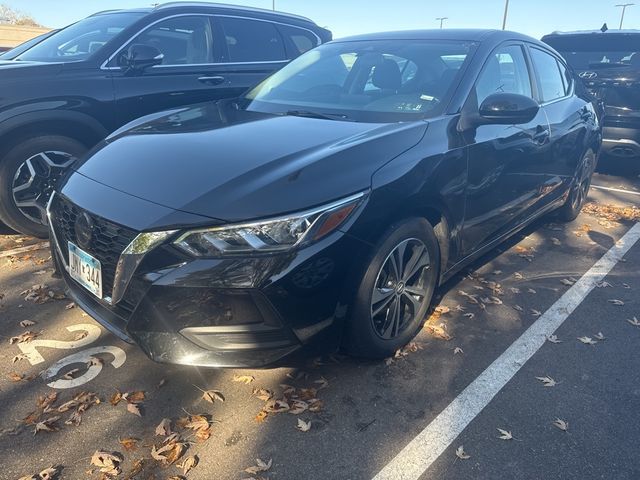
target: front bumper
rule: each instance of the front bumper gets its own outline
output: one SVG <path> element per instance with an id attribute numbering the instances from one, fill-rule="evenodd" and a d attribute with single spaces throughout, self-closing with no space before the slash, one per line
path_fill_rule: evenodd
<path id="1" fill-rule="evenodd" d="M 353 274 L 369 252 L 367 244 L 341 232 L 335 232 L 319 242 L 298 251 L 260 257 L 227 259 L 195 259 L 186 257 L 168 244 L 158 247 L 147 254 L 134 272 L 121 300 L 99 299 L 71 278 L 67 270 L 65 253 L 53 227 L 51 232 L 52 254 L 75 302 L 106 328 L 125 341 L 138 344 L 151 359 L 158 362 L 211 367 L 262 367 L 275 364 L 304 348 L 315 353 L 335 350 L 339 346 L 342 325 L 357 284 Z"/>

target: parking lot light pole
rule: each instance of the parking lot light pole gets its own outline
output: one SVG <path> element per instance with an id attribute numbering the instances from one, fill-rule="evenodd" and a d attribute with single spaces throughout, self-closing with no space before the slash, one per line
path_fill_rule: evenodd
<path id="1" fill-rule="evenodd" d="M 439 17 L 435 19 L 438 21 L 440 21 L 440 29 L 444 28 L 443 27 L 443 22 L 449 18 L 447 17 Z"/>
<path id="2" fill-rule="evenodd" d="M 272 0 L 272 10 L 275 11 L 276 9 L 276 0 Z"/>
<path id="3" fill-rule="evenodd" d="M 619 7 L 623 8 L 622 9 L 620 24 L 619 29 L 622 30 L 623 26 L 624 19 L 626 10 L 627 7 L 636 5 L 633 3 L 627 3 L 625 4 L 618 4 L 614 6 Z"/>
<path id="4" fill-rule="evenodd" d="M 505 5 L 504 14 L 503 19 L 502 30 L 505 30 L 508 16 L 509 4 L 509 0 L 506 0 Z"/>

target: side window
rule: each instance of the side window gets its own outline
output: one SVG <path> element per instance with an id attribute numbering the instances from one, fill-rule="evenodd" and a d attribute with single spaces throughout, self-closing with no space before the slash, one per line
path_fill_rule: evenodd
<path id="1" fill-rule="evenodd" d="M 129 44 L 143 44 L 155 47 L 164 55 L 163 65 L 209 64 L 213 62 L 213 41 L 210 20 L 205 16 L 181 16 L 162 21 L 145 30 L 132 40 Z"/>
<path id="2" fill-rule="evenodd" d="M 225 17 L 220 17 L 220 21 L 226 41 L 229 58 L 226 61 L 231 62 L 286 61 L 285 49 L 280 34 L 274 25 L 269 22 L 241 18 Z"/>
<path id="3" fill-rule="evenodd" d="M 534 66 L 537 73 L 542 101 L 547 102 L 566 96 L 565 83 L 566 81 L 561 74 L 558 62 L 555 57 L 537 48 L 530 49 Z"/>
<path id="4" fill-rule="evenodd" d="M 573 80 L 571 72 L 567 69 L 563 63 L 558 61 L 558 63 L 561 73 L 562 78 L 564 83 L 564 87 L 565 95 L 569 95 L 571 91 L 572 85 Z"/>
<path id="5" fill-rule="evenodd" d="M 519 94 L 532 97 L 531 81 L 527 65 L 522 47 L 517 45 L 510 45 L 498 49 L 492 53 L 484 67 L 476 83 L 476 93 L 479 106 L 488 96 L 497 93 L 510 93 Z"/>
<path id="6" fill-rule="evenodd" d="M 310 31 L 286 25 L 278 25 L 278 28 L 284 37 L 290 41 L 290 45 L 296 50 L 293 53 L 297 56 L 302 54 L 318 46 L 319 42 L 318 38 Z"/>

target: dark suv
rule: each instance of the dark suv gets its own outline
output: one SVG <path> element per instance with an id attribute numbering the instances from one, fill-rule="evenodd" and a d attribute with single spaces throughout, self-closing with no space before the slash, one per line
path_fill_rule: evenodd
<path id="1" fill-rule="evenodd" d="M 46 202 L 60 175 L 80 156 L 111 132 L 138 117 L 185 105 L 237 96 L 302 53 L 332 38 L 331 33 L 305 18 L 266 10 L 215 4 L 182 2 L 165 4 L 155 8 L 101 12 L 61 30 L 23 53 L 14 60 L 0 63 L 0 220 L 14 229 L 27 234 L 46 237 Z"/>
<path id="2" fill-rule="evenodd" d="M 628 160 L 635 171 L 640 170 L 640 30 L 607 30 L 603 27 L 602 31 L 556 32 L 546 36 L 542 40 L 560 52 L 584 82 L 587 88 L 604 104 L 603 135 L 603 153 L 621 160 Z"/>

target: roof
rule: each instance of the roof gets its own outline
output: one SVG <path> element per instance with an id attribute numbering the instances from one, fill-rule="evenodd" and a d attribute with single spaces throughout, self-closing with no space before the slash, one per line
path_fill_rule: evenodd
<path id="1" fill-rule="evenodd" d="M 599 29 L 597 30 L 567 31 L 555 31 L 551 33 L 544 36 L 543 38 L 554 36 L 562 37 L 577 36 L 600 35 L 610 36 L 615 35 L 636 35 L 640 34 L 640 30 L 634 29 L 623 29 L 625 30 L 613 29 L 603 31 Z"/>
<path id="2" fill-rule="evenodd" d="M 314 23 L 312 20 L 306 17 L 294 14 L 266 9 L 238 5 L 226 4 L 202 1 L 175 1 L 158 5 L 154 10 L 161 10 L 173 8 L 188 7 L 207 7 L 219 9 L 227 9 L 258 13 L 282 17 L 293 18 L 307 22 Z"/>
<path id="3" fill-rule="evenodd" d="M 538 43 L 536 39 L 516 32 L 486 29 L 433 29 L 429 30 L 413 30 L 373 33 L 354 36 L 338 39 L 337 41 L 381 40 L 447 40 L 470 41 L 484 41 L 489 39 L 499 41 L 512 39 L 532 41 Z"/>

